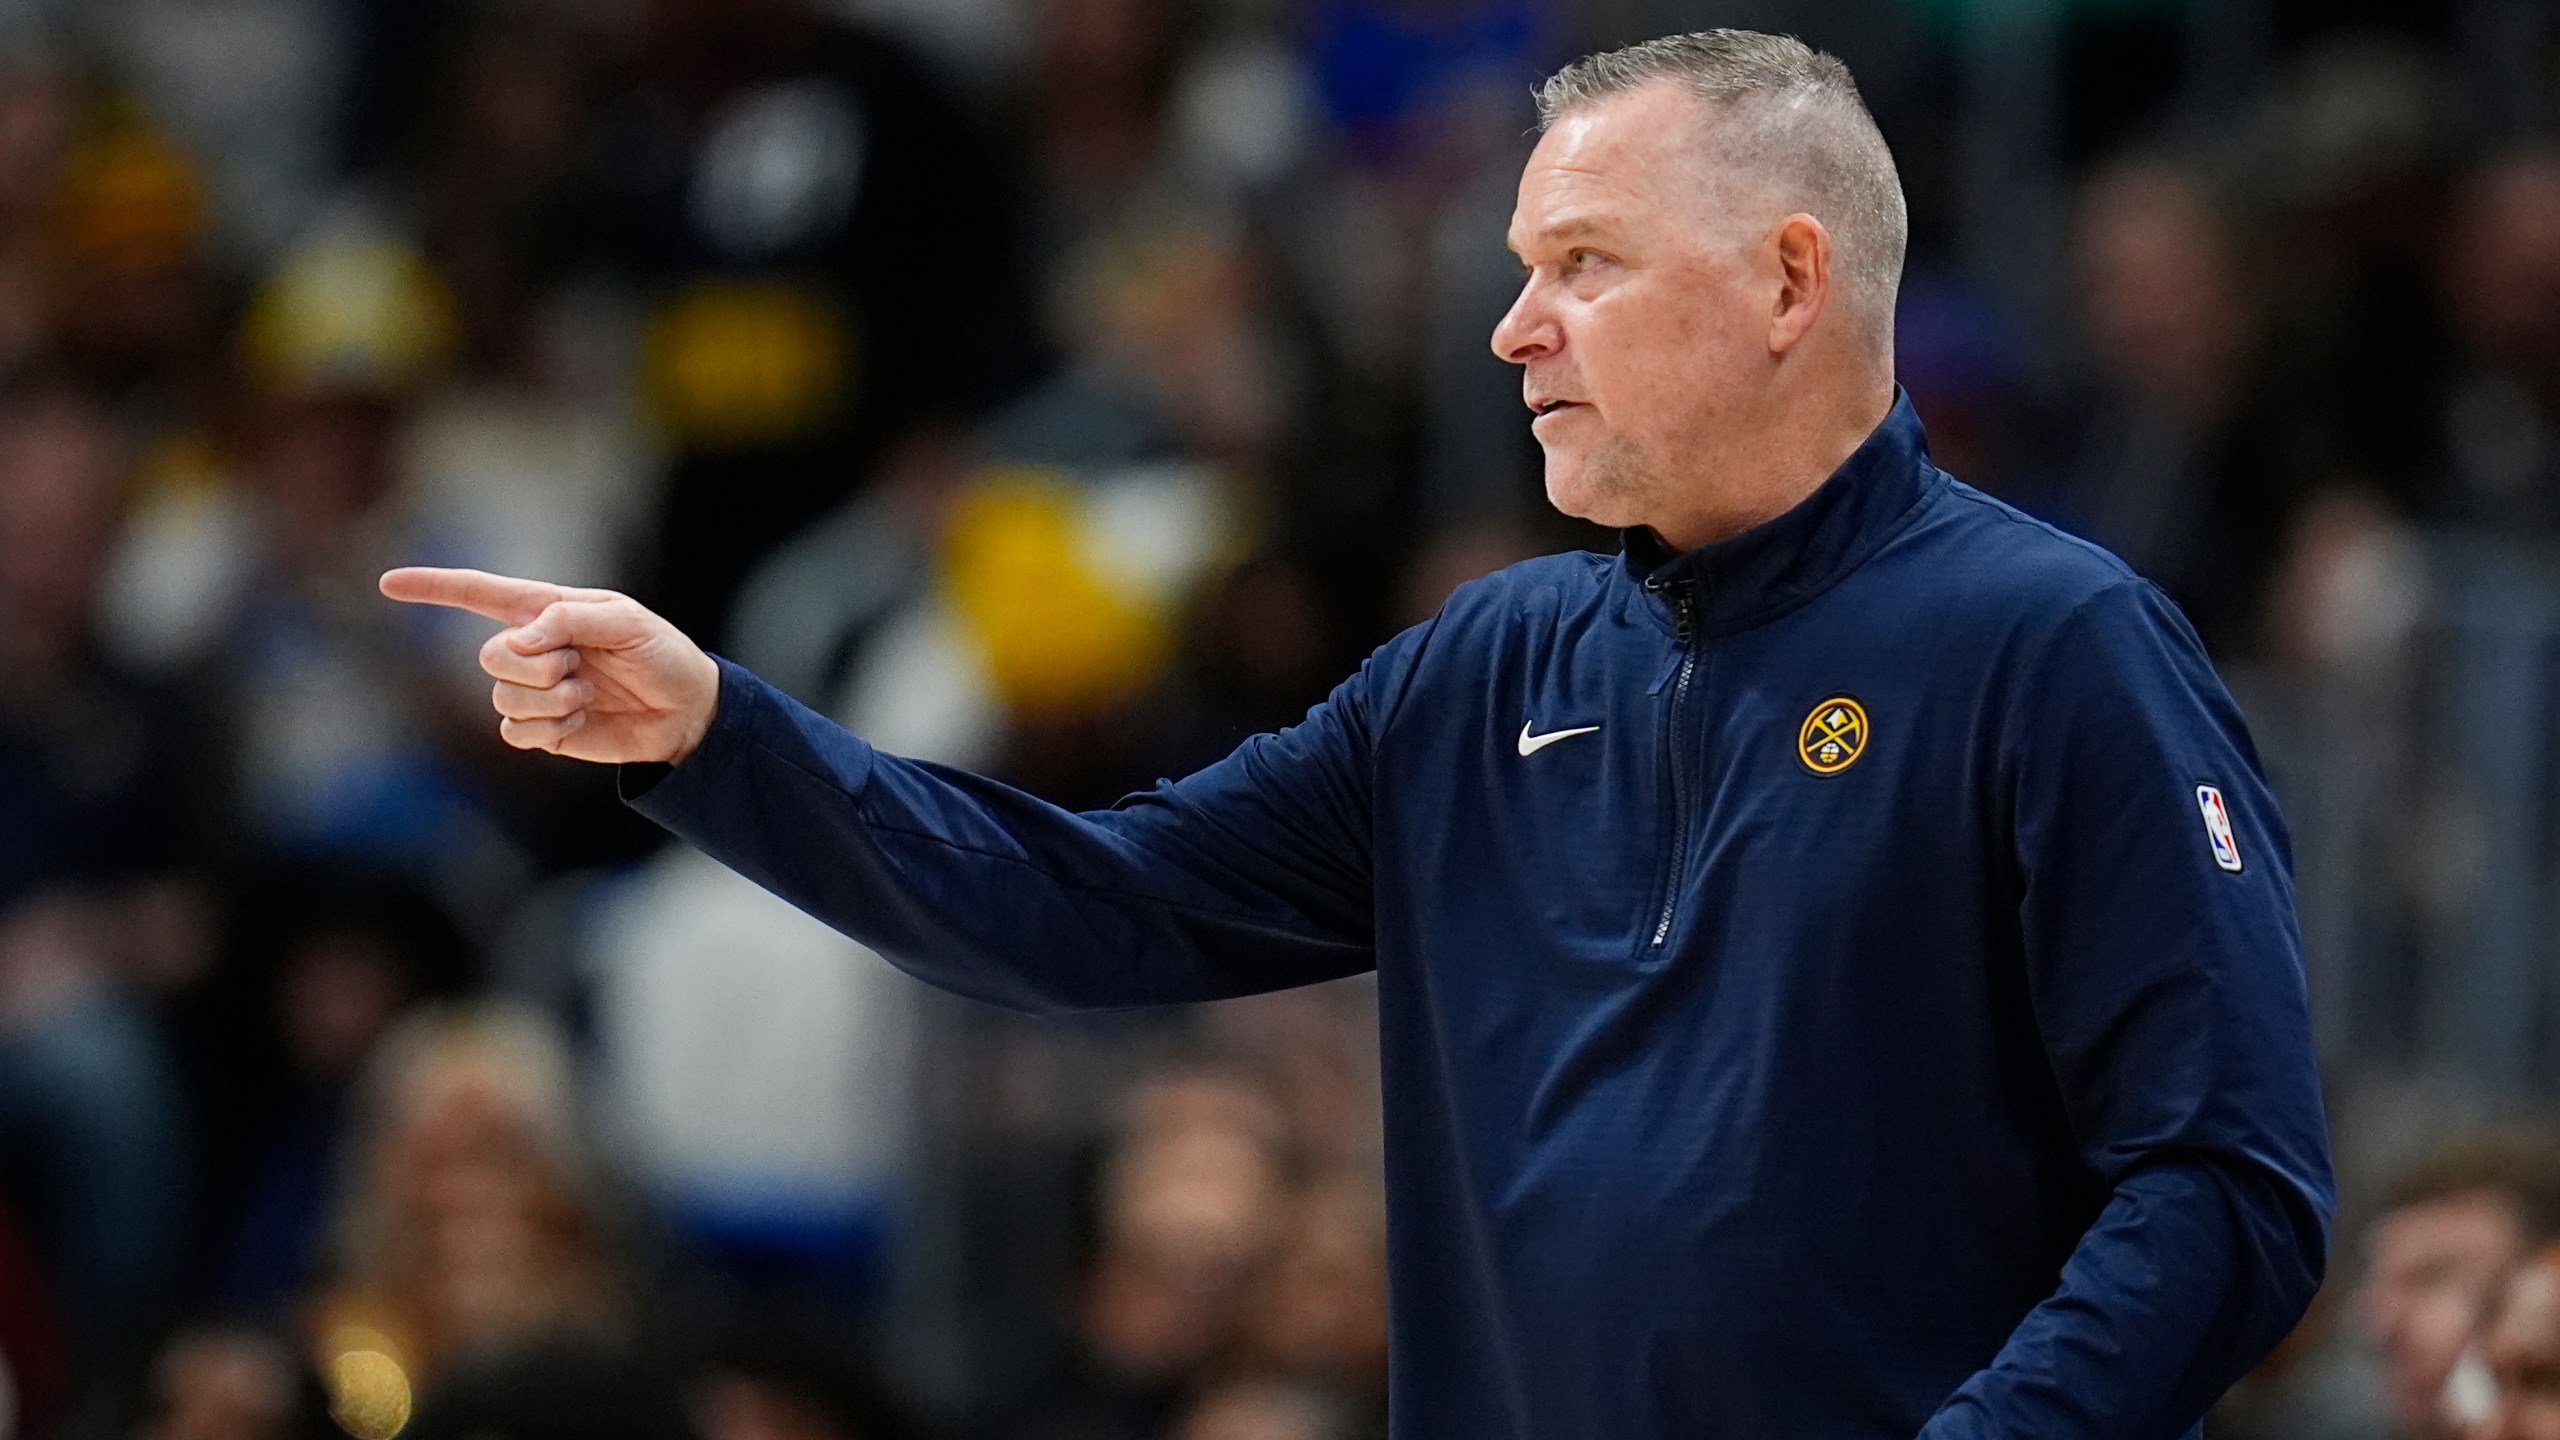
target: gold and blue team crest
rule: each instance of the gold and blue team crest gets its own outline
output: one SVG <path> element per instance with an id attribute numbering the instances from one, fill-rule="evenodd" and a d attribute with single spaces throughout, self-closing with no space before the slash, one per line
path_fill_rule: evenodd
<path id="1" fill-rule="evenodd" d="M 1866 750 L 1871 735 L 1868 715 L 1858 700 L 1841 693 L 1822 700 L 1808 713 L 1799 730 L 1798 751 L 1801 763 L 1818 775 L 1837 774 L 1855 763 Z"/>

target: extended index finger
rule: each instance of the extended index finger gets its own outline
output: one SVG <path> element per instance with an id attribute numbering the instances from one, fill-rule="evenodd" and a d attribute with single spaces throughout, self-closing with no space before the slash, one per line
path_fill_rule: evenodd
<path id="1" fill-rule="evenodd" d="M 547 582 L 504 576 L 473 569 L 430 567 L 403 567 L 390 570 L 379 579 L 382 594 L 395 600 L 463 608 L 510 625 L 521 625 L 533 619 L 552 603 L 571 596 L 569 589 Z"/>

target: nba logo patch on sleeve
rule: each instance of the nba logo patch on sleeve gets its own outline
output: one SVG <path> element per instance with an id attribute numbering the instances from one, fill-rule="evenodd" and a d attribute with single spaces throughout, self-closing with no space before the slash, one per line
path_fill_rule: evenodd
<path id="1" fill-rule="evenodd" d="M 2209 784 L 2201 784 L 2196 787 L 2196 798 L 2215 861 L 2220 868 L 2228 872 L 2240 872 L 2243 867 L 2223 796 L 2217 787 Z"/>

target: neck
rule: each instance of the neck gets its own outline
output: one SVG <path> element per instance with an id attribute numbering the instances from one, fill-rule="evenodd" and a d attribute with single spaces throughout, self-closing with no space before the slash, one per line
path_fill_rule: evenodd
<path id="1" fill-rule="evenodd" d="M 1695 503 L 1647 523 L 1668 548 L 1678 552 L 1726 539 L 1786 513 L 1817 490 L 1882 422 L 1893 404 L 1894 385 L 1889 372 L 1781 409 L 1744 444 L 1717 456 L 1714 476 L 1690 490 Z"/>

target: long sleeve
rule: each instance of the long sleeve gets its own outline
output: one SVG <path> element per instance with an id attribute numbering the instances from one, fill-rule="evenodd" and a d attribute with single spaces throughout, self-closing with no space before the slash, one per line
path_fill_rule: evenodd
<path id="1" fill-rule="evenodd" d="M 736 870 L 932 984 L 1008 1007 L 1054 1012 L 1228 998 L 1358 973 L 1372 966 L 1370 770 L 1374 733 L 1428 632 L 1417 627 L 1384 648 L 1295 727 L 1251 739 L 1222 762 L 1101 811 L 1074 814 L 984 777 L 888 755 L 724 660 L 718 715 L 700 747 L 678 767 L 626 767 L 624 790 L 635 807 Z"/>
<path id="2" fill-rule="evenodd" d="M 1992 1363 L 1960 1387 L 1922 1430 L 1922 1440 L 2166 1440 L 2189 1433 L 2207 1408 L 2296 1324 L 2323 1276 L 2334 1195 L 2300 959 L 2286 835 L 2237 712 L 2184 621 L 2151 586 L 2130 581 L 2088 599 L 2051 638 L 2014 706 L 2006 741 L 2028 992 L 2037 1026 L 2084 1161 L 2112 1193 L 2066 1262 L 2056 1292 L 2027 1316 Z"/>

